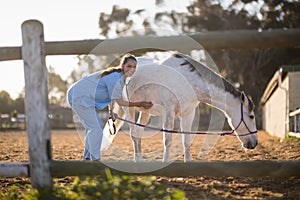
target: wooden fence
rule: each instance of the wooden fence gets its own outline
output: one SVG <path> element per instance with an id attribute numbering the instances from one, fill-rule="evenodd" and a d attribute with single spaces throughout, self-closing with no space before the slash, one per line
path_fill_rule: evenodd
<path id="1" fill-rule="evenodd" d="M 235 31 L 213 32 L 203 33 L 185 36 L 173 36 L 163 37 L 143 36 L 122 38 L 107 40 L 92 40 L 57 42 L 44 42 L 44 35 L 42 23 L 36 20 L 27 20 L 22 25 L 22 37 L 23 43 L 21 47 L 0 47 L 0 61 L 9 60 L 23 59 L 25 76 L 25 107 L 27 118 L 26 122 L 29 146 L 29 164 L 23 163 L 0 163 L 0 176 L 30 176 L 32 186 L 36 188 L 52 187 L 52 177 L 71 175 L 87 175 L 98 174 L 106 166 L 100 162 L 66 161 L 61 162 L 52 160 L 50 134 L 48 117 L 48 108 L 47 71 L 45 60 L 45 55 L 57 55 L 88 54 L 92 51 L 95 54 L 103 54 L 123 53 L 130 49 L 135 49 L 140 52 L 173 50 L 182 51 L 186 51 L 199 48 L 200 44 L 207 50 L 216 49 L 228 49 L 275 48 L 300 47 L 300 29 L 286 30 L 276 30 L 259 32 L 255 31 Z M 238 162 L 221 162 L 174 163 L 164 168 L 148 174 L 167 176 L 198 176 L 202 175 L 221 176 L 299 176 L 300 164 L 298 161 L 279 162 L 275 161 Z M 159 162 L 147 163 L 117 162 L 118 165 L 124 165 L 124 167 L 141 167 L 152 164 L 159 165 Z M 193 39 L 197 45 L 191 47 L 183 41 Z M 96 48 L 100 44 L 101 48 Z"/>
<path id="2" fill-rule="evenodd" d="M 69 55 L 88 54 L 93 53 L 101 55 L 108 55 L 125 52 L 129 49 L 136 49 L 140 52 L 163 51 L 170 50 L 185 51 L 189 51 L 194 49 L 198 49 L 200 45 L 207 50 L 230 49 L 279 48 L 300 47 L 300 29 L 293 29 L 287 30 L 277 29 L 270 31 L 265 31 L 259 32 L 255 30 L 216 31 L 210 32 L 185 35 L 160 37 L 154 36 L 143 36 L 127 37 L 103 40 L 96 39 L 92 40 L 70 41 L 66 41 L 44 42 L 45 55 Z M 0 47 L 0 61 L 9 60 L 15 60 L 22 59 L 22 47 Z M 195 46 L 191 46 L 191 42 L 183 42 L 191 39 L 195 41 Z M 101 48 L 96 48 L 96 47 L 101 44 Z M 164 47 L 162 49 L 157 47 Z"/>
<path id="3" fill-rule="evenodd" d="M 290 120 L 292 120 L 292 123 L 290 123 L 294 126 L 290 127 L 290 129 L 289 136 L 293 136 L 299 138 L 300 138 L 300 108 L 294 111 L 289 113 Z"/>
<path id="4" fill-rule="evenodd" d="M 52 177 L 79 176 L 85 176 L 102 175 L 106 168 L 110 168 L 112 174 L 122 175 L 133 174 L 132 171 L 136 171 L 135 175 L 149 175 L 171 177 L 181 177 L 202 176 L 223 177 L 228 176 L 235 177 L 300 177 L 300 161 L 279 161 L 271 160 L 243 161 L 198 161 L 185 163 L 178 161 L 170 163 L 154 162 L 156 161 L 146 162 L 142 162 L 136 163 L 132 161 L 104 161 L 100 162 L 82 161 L 58 161 L 52 160 L 50 163 L 50 172 Z M 30 166 L 26 163 L 0 163 L 0 176 L 13 177 L 30 177 Z M 157 169 L 155 170 L 147 171 L 144 169 Z M 123 169 L 122 171 L 117 169 Z"/>

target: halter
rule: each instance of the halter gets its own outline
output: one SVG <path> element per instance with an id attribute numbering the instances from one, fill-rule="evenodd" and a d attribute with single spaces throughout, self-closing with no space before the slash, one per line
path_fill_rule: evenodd
<path id="1" fill-rule="evenodd" d="M 133 125 L 158 131 L 170 133 L 186 134 L 190 134 L 209 135 L 216 135 L 223 136 L 227 135 L 234 136 L 234 132 L 239 128 L 242 123 L 244 124 L 248 131 L 248 133 L 242 134 L 237 136 L 245 136 L 257 133 L 258 132 L 257 130 L 253 131 L 251 131 L 244 120 L 243 113 L 243 105 L 241 102 L 241 119 L 237 126 L 231 131 L 223 132 L 199 132 L 194 132 L 180 131 L 165 129 L 149 126 L 135 122 L 121 118 L 116 115 L 114 120 L 110 117 L 108 121 L 109 127 L 112 122 L 113 128 L 113 133 L 110 128 L 109 131 L 111 135 L 115 135 L 116 133 L 116 127 L 114 123 L 115 119 L 117 119 L 127 123 Z"/>
<path id="2" fill-rule="evenodd" d="M 233 131 L 232 129 L 232 133 L 237 129 L 238 129 L 241 124 L 243 123 L 247 129 L 248 131 L 248 133 L 240 135 L 238 136 L 244 136 L 252 134 L 257 133 L 257 130 L 253 131 L 251 131 L 244 120 L 243 111 L 243 105 L 241 102 L 241 119 L 239 123 Z"/>

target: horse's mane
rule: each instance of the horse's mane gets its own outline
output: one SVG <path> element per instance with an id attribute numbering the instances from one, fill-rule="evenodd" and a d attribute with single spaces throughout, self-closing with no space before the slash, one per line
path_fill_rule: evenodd
<path id="1" fill-rule="evenodd" d="M 242 92 L 232 85 L 232 84 L 219 74 L 216 73 L 206 66 L 186 55 L 180 53 L 176 53 L 171 56 L 178 58 L 182 58 L 185 62 L 184 62 L 180 65 L 189 65 L 190 69 L 190 71 L 196 71 L 197 73 L 200 77 L 205 76 L 204 79 L 209 81 L 211 83 L 220 88 L 224 89 L 235 97 L 239 97 L 240 98 L 242 94 Z M 254 110 L 254 104 L 251 98 L 250 98 L 246 95 L 249 102 L 249 112 L 250 112 Z"/>

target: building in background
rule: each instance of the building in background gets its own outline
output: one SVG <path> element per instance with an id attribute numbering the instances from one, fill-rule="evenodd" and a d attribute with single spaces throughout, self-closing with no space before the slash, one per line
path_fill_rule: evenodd
<path id="1" fill-rule="evenodd" d="M 280 138 L 284 138 L 289 135 L 300 137 L 299 129 L 300 129 L 300 88 L 300 65 L 294 65 L 292 66 L 282 66 L 274 75 L 267 86 L 262 97 L 261 101 L 263 108 L 263 129 L 267 131 L 270 135 L 276 136 Z"/>

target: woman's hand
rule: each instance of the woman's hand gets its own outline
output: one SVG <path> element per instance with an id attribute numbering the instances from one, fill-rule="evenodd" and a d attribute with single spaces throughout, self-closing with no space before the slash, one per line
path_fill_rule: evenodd
<path id="1" fill-rule="evenodd" d="M 146 109 L 150 109 L 153 105 L 153 103 L 151 102 L 139 102 L 139 107 L 142 107 Z"/>
<path id="2" fill-rule="evenodd" d="M 114 121 L 112 122 L 114 122 L 116 118 L 116 114 L 112 112 L 114 111 L 110 110 L 109 114 L 110 112 L 110 117 L 108 117 Z"/>
<path id="3" fill-rule="evenodd" d="M 120 106 L 133 107 L 142 107 L 146 109 L 150 109 L 153 105 L 152 102 L 148 102 L 144 101 L 140 102 L 129 102 L 125 101 L 121 98 L 119 99 L 116 100 L 116 101 Z"/>
<path id="4" fill-rule="evenodd" d="M 109 113 L 110 117 L 114 122 L 115 120 L 115 114 L 113 113 L 114 105 L 112 102 L 109 106 Z"/>

